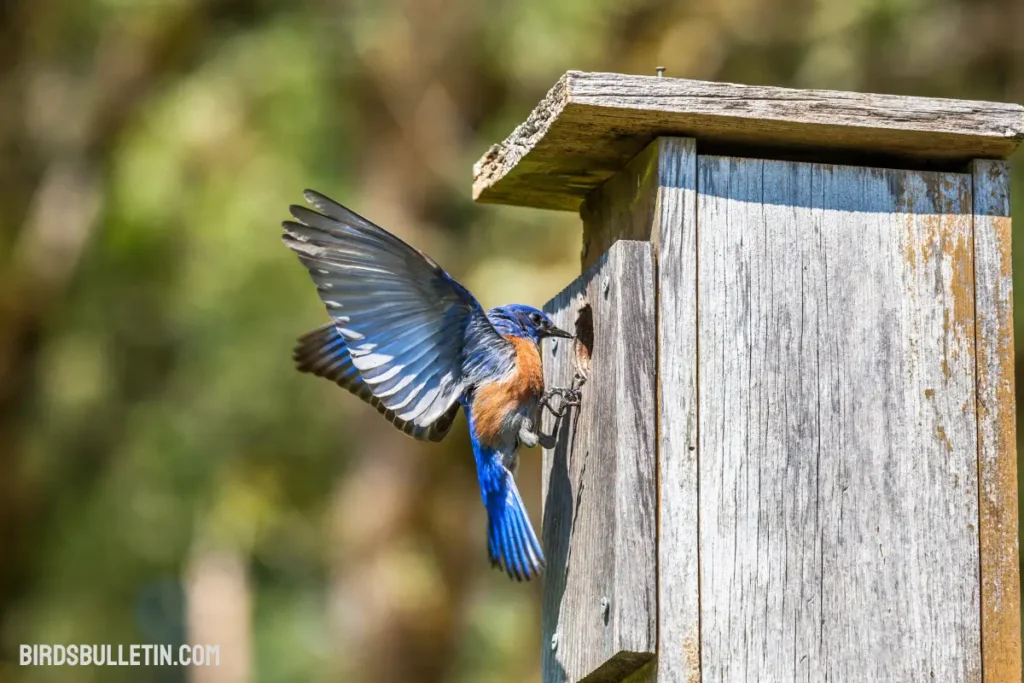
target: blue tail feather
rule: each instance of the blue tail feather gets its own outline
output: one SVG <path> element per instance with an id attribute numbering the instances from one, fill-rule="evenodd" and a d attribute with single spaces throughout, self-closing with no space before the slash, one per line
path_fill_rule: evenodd
<path id="1" fill-rule="evenodd" d="M 544 556 L 512 474 L 504 465 L 501 453 L 492 447 L 482 445 L 477 435 L 475 419 L 470 405 L 465 405 L 470 424 L 470 435 L 476 461 L 479 484 L 483 500 L 488 516 L 488 553 L 492 566 L 500 567 L 512 578 L 519 580 L 530 580 L 541 573 L 545 565 Z"/>
<path id="2" fill-rule="evenodd" d="M 521 525 L 517 524 L 518 520 L 514 516 L 506 515 L 508 528 L 507 532 L 510 536 L 512 540 L 514 564 L 516 573 L 521 576 L 526 574 L 527 565 L 523 542 Z"/>
<path id="3" fill-rule="evenodd" d="M 518 548 L 521 566 L 525 575 L 529 566 L 535 565 L 538 561 L 537 554 L 533 549 L 533 544 L 536 543 L 532 528 L 529 522 L 525 517 L 525 509 L 524 514 L 515 516 L 511 521 Z"/>
<path id="4" fill-rule="evenodd" d="M 488 514 L 488 542 L 490 559 L 493 565 L 501 567 L 509 576 L 518 580 L 529 580 L 540 574 L 544 566 L 543 552 L 529 520 L 528 514 L 514 483 L 511 473 L 498 462 L 492 460 L 485 465 L 486 473 L 481 472 L 481 484 L 492 484 L 484 488 L 484 499 Z"/>
<path id="5" fill-rule="evenodd" d="M 519 560 L 515 547 L 515 539 L 514 534 L 509 531 L 509 516 L 504 514 L 504 511 L 499 511 L 497 515 L 500 515 L 499 532 L 503 547 L 503 557 L 506 569 L 511 576 L 521 581 L 522 579 Z"/>

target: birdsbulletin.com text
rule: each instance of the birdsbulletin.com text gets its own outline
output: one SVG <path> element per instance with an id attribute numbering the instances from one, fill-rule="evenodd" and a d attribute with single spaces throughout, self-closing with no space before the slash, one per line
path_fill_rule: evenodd
<path id="1" fill-rule="evenodd" d="M 172 645 L 136 644 L 131 645 L 87 644 L 52 645 L 48 644 L 21 644 L 19 662 L 23 666 L 220 666 L 220 645 L 182 645 L 178 647 Z"/>

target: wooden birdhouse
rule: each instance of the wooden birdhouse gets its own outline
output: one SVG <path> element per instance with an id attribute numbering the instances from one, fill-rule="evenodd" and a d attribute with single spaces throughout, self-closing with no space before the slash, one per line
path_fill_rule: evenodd
<path id="1" fill-rule="evenodd" d="M 474 196 L 481 201 L 576 212 L 583 218 L 583 274 L 546 306 L 561 327 L 578 330 L 581 341 L 544 347 L 547 385 L 568 386 L 576 372 L 587 376 L 581 406 L 559 424 L 557 448 L 544 452 L 543 539 L 548 562 L 543 587 L 543 681 L 1021 681 L 1019 569 L 1008 157 L 1024 136 L 1024 108 L 1006 104 L 745 86 L 664 78 L 568 72 L 510 137 L 490 150 L 475 168 Z"/>

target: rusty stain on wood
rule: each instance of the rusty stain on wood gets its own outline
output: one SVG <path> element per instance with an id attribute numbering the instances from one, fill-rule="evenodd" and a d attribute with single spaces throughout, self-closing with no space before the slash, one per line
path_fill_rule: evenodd
<path id="1" fill-rule="evenodd" d="M 952 294 L 953 333 L 959 336 L 967 336 L 973 339 L 974 333 L 975 299 L 974 264 L 973 245 L 970 232 L 966 230 L 947 233 L 942 236 L 943 250 L 950 264 L 950 290 Z M 969 200 L 963 206 L 970 206 Z"/>
<path id="2" fill-rule="evenodd" d="M 700 652 L 699 633 L 694 637 L 686 638 L 683 643 L 682 650 L 683 659 L 686 663 L 686 668 L 687 672 L 686 679 L 687 683 L 700 683 L 701 678 L 700 673 Z"/>
<path id="3" fill-rule="evenodd" d="M 952 442 L 946 433 L 944 427 L 940 424 L 936 426 L 936 436 L 938 440 L 942 443 L 947 451 L 951 453 L 953 450 Z"/>
<path id="4" fill-rule="evenodd" d="M 986 683 L 1018 683 L 1021 679 L 1021 647 L 1017 480 L 1012 299 L 1011 222 L 1009 208 L 1009 171 L 1005 162 L 975 161 L 972 168 L 974 197 L 977 362 L 978 402 L 980 550 L 982 603 L 981 608 L 983 675 Z"/>

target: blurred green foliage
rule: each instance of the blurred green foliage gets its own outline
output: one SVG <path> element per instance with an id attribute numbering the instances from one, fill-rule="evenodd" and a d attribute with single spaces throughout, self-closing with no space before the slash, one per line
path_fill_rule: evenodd
<path id="1" fill-rule="evenodd" d="M 306 274 L 278 240 L 278 223 L 307 186 L 335 197 L 429 251 L 489 306 L 514 300 L 540 305 L 578 273 L 579 232 L 575 216 L 471 204 L 469 175 L 472 162 L 519 123 L 563 70 L 574 69 L 651 73 L 661 63 L 675 76 L 767 84 L 1024 101 L 1024 8 L 1018 0 L 725 0 L 714 3 L 604 0 L 8 0 L 0 5 L 0 543 L 0 683 L 7 681 L 429 682 L 504 683 L 539 677 L 539 585 L 515 585 L 486 565 L 483 515 L 463 426 L 441 445 L 412 443 L 336 387 L 292 370 L 293 338 L 326 320 Z M 222 669 L 27 669 L 16 665 L 19 643 L 174 643 L 197 640 L 222 644 Z M 539 452 L 527 454 L 519 479 L 539 524 Z M 1014 196 L 1019 216 L 1024 189 L 1018 175 Z"/>

